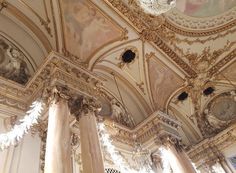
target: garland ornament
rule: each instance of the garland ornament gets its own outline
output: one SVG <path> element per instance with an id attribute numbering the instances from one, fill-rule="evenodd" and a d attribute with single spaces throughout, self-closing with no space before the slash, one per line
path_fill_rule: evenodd
<path id="1" fill-rule="evenodd" d="M 105 127 L 104 123 L 100 122 L 99 124 L 98 122 L 98 128 L 101 139 L 101 143 L 105 150 L 108 152 L 111 157 L 111 158 L 116 166 L 117 167 L 119 168 L 121 173 L 154 173 L 151 169 L 149 165 L 145 165 L 145 166 L 137 170 L 132 169 L 126 162 L 122 155 L 120 153 L 115 147 L 112 143 L 111 137 L 110 136 L 105 128 Z"/>
<path id="2" fill-rule="evenodd" d="M 36 100 L 38 101 L 34 101 L 30 107 L 30 110 L 27 111 L 26 114 L 23 119 L 19 120 L 20 124 L 16 124 L 11 130 L 11 131 L 1 134 L 0 135 L 0 150 L 3 150 L 7 148 L 11 145 L 16 145 L 30 129 L 33 125 L 38 123 L 38 120 L 43 110 L 43 102 L 40 100 Z"/>

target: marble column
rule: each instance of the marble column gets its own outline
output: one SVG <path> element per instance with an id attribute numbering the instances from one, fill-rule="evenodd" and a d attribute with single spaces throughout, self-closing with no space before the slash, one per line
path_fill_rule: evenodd
<path id="1" fill-rule="evenodd" d="M 44 173 L 72 173 L 71 154 L 70 129 L 69 126 L 69 116 L 70 114 L 67 101 L 68 99 L 65 93 L 61 91 L 65 90 L 65 88 L 60 88 L 58 87 L 53 89 L 49 106 L 49 110 L 48 125 L 47 134 L 46 147 L 45 162 Z"/>
<path id="2" fill-rule="evenodd" d="M 76 118 L 79 122 L 80 135 L 81 149 L 81 155 L 82 161 L 83 173 L 104 173 L 104 167 L 102 154 L 100 144 L 98 132 L 97 127 L 97 122 L 95 114 L 98 109 L 100 109 L 99 103 L 98 105 L 95 101 L 95 100 L 83 97 L 84 98 L 77 99 L 71 109 L 72 113 L 76 116 Z"/>
<path id="3" fill-rule="evenodd" d="M 176 142 L 168 141 L 165 145 L 166 148 L 168 153 L 169 153 L 169 157 L 172 159 L 170 163 L 173 170 L 178 173 L 196 173 L 196 172 L 190 160 L 186 154 L 184 152 L 182 148 L 178 145 L 179 143 L 175 141 Z"/>
<path id="4" fill-rule="evenodd" d="M 233 173 L 232 169 L 230 168 L 225 159 L 223 155 L 219 158 L 219 163 L 224 171 L 226 172 L 224 173 Z"/>
<path id="5" fill-rule="evenodd" d="M 153 154 L 151 157 L 152 157 L 152 168 L 155 173 L 162 173 L 163 172 L 162 165 L 161 157 L 158 155 Z"/>

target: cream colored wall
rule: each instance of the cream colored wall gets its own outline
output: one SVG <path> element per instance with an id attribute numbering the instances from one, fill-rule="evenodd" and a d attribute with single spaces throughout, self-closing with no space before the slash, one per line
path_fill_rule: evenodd
<path id="1" fill-rule="evenodd" d="M 222 152 L 225 157 L 226 160 L 228 164 L 231 168 L 233 171 L 233 173 L 236 173 L 236 169 L 234 169 L 228 159 L 229 157 L 236 156 L 236 143 L 234 143 L 234 144 L 229 147 L 228 147 L 224 150 Z"/>
<path id="2" fill-rule="evenodd" d="M 36 134 L 34 137 L 30 134 L 29 134 L 24 137 L 24 139 L 15 147 L 11 147 L 3 151 L 0 151 L 0 173 L 39 173 L 40 153 L 40 139 Z M 0 133 L 2 133 L 5 131 L 2 117 L 0 117 Z"/>

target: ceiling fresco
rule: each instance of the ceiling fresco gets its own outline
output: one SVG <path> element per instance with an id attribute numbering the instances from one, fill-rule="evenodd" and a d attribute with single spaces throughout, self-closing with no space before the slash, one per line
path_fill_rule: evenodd
<path id="1" fill-rule="evenodd" d="M 166 102 L 172 93 L 176 90 L 183 84 L 183 80 L 174 72 L 168 67 L 166 65 L 156 58 L 155 59 L 154 57 L 149 60 L 149 65 L 148 63 L 149 69 L 150 84 L 151 86 L 152 96 L 154 101 L 155 107 L 158 109 L 163 109 L 165 106 Z"/>
<path id="2" fill-rule="evenodd" d="M 119 104 L 123 103 L 132 117 L 136 123 L 140 123 L 158 109 L 168 112 L 169 108 L 180 120 L 186 124 L 186 129 L 194 129 L 189 136 L 197 141 L 201 133 L 198 127 L 197 116 L 201 114 L 200 110 L 213 95 L 206 96 L 202 94 L 204 89 L 209 86 L 215 88 L 215 92 L 224 91 L 215 87 L 217 82 L 224 84 L 228 83 L 232 86 L 236 84 L 236 63 L 234 63 L 236 46 L 236 0 L 178 0 L 177 8 L 160 16 L 153 16 L 145 13 L 141 10 L 135 10 L 130 6 L 131 0 L 61 0 L 61 4 L 52 3 L 52 14 L 50 6 L 44 7 L 43 3 L 38 5 L 28 1 L 24 4 L 13 5 L 7 4 L 9 8 L 4 8 L 0 16 L 1 22 L 3 15 L 6 19 L 5 24 L 0 26 L 0 33 L 4 28 L 12 28 L 4 31 L 16 39 L 17 46 L 9 42 L 0 40 L 0 80 L 8 79 L 6 83 L 9 84 L 9 79 L 22 84 L 30 84 L 36 79 L 37 69 L 43 61 L 48 59 L 49 52 L 54 51 L 74 65 L 79 68 L 81 64 L 90 65 L 81 67 L 81 69 L 88 68 L 89 73 L 94 73 L 102 82 L 95 85 L 101 86 L 104 96 L 101 100 L 104 108 L 102 114 L 109 115 L 121 112 L 118 104 L 114 102 L 113 97 Z M 33 41 L 39 39 L 35 45 L 24 37 L 14 25 L 7 25 L 9 19 L 4 16 L 6 11 L 12 15 L 16 23 L 27 31 L 32 31 L 30 37 Z M 130 63 L 123 63 L 121 56 L 126 49 L 134 49 L 138 56 Z M 94 81 L 86 76 L 71 70 L 63 64 L 59 67 L 65 69 L 73 78 L 65 77 L 66 80 L 74 81 L 74 74 L 78 77 L 85 77 L 87 82 Z M 181 91 L 189 93 L 185 102 L 177 99 Z M 16 18 L 19 11 L 25 11 L 24 16 Z M 34 20 L 32 24 L 25 16 L 30 16 Z M 31 8 L 35 10 L 33 18 L 30 12 Z M 17 82 L 14 75 L 18 75 L 21 80 Z M 31 47 L 37 47 L 38 52 L 35 56 L 36 50 Z M 194 98 L 203 102 L 193 102 Z M 12 4 L 19 2 L 10 0 Z M 82 85 L 73 85 L 74 88 Z M 108 104 L 113 100 L 113 105 Z M 57 43 L 54 46 L 54 38 Z M 84 62 L 79 64 L 77 60 Z"/>
<path id="3" fill-rule="evenodd" d="M 85 0 L 63 0 L 63 6 L 65 26 L 65 36 L 66 48 L 68 52 L 82 59 L 86 59 L 98 49 L 103 46 L 115 40 L 119 40 L 122 34 L 121 29 L 118 27 L 106 17 L 95 7 L 91 5 L 92 4 Z"/>
<path id="4" fill-rule="evenodd" d="M 27 57 L 25 56 L 23 52 L 12 43 L 8 40 L 0 35 L 0 76 L 5 78 L 16 82 L 20 84 L 26 84 L 33 73 L 34 73 L 34 69 L 31 63 Z"/>
<path id="5" fill-rule="evenodd" d="M 236 5 L 236 0 L 180 0 L 180 5 L 177 6 L 177 8 L 185 14 L 194 17 L 209 17 L 213 16 L 218 15 L 227 11 Z"/>

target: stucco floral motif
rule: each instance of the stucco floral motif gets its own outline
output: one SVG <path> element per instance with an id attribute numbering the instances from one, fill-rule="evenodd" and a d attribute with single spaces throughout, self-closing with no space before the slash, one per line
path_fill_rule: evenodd
<path id="1" fill-rule="evenodd" d="M 171 94 L 183 84 L 183 80 L 169 68 L 159 60 L 157 59 L 151 58 L 149 61 L 149 71 L 151 87 L 153 97 L 156 108 L 163 109 L 165 106 L 167 100 Z"/>
<path id="2" fill-rule="evenodd" d="M 85 0 L 63 0 L 64 15 L 65 25 L 65 33 L 66 49 L 72 54 L 84 60 L 90 56 L 94 52 L 99 48 L 109 42 L 119 38 L 121 36 L 121 32 L 106 18 L 94 7 L 90 3 Z"/>

